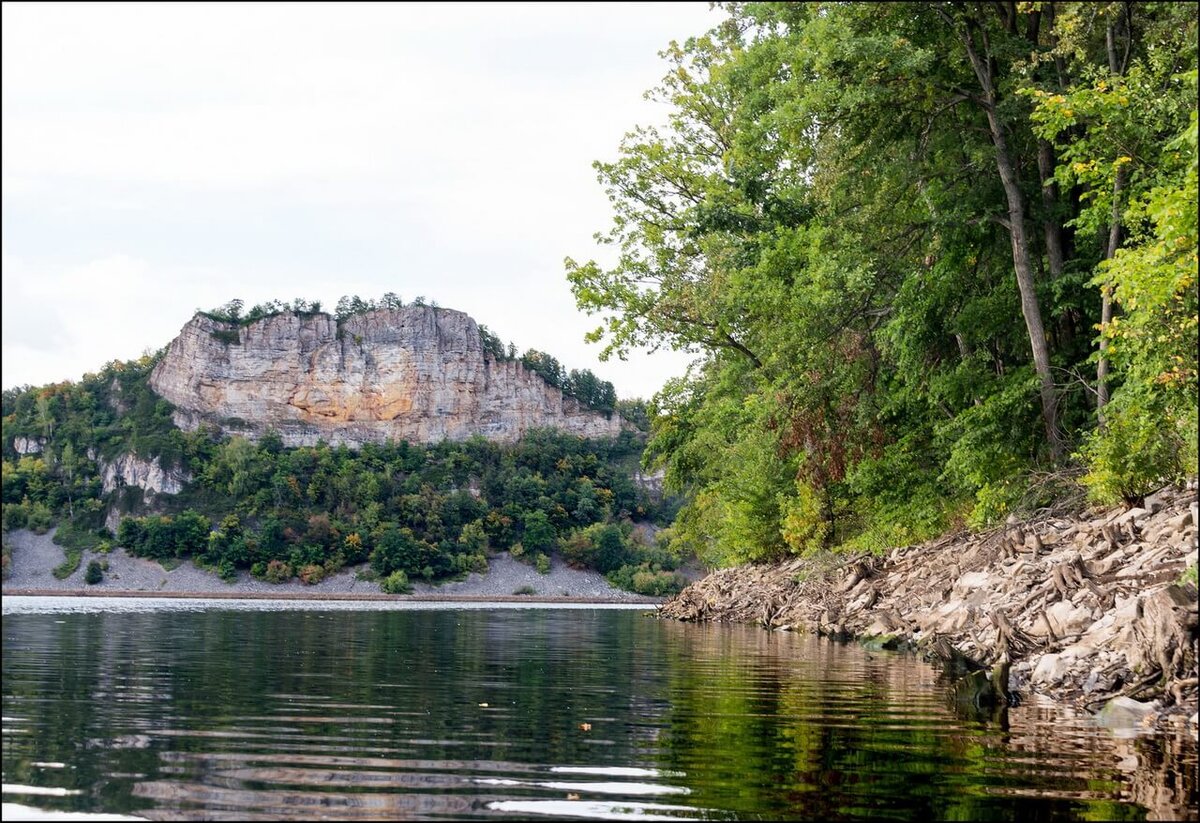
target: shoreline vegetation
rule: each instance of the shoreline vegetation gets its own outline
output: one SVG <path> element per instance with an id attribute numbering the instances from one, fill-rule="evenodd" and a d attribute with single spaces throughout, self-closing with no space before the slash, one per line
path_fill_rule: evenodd
<path id="1" fill-rule="evenodd" d="M 1100 724 L 1115 727 L 1185 731 L 1195 739 L 1198 727 L 1196 574 L 1198 505 L 1194 482 L 1185 491 L 1169 487 L 1147 497 L 1143 507 L 1110 509 L 1091 516 L 1050 513 L 978 533 L 958 533 L 894 550 L 887 555 L 830 553 L 723 569 L 689 586 L 658 609 L 660 616 L 691 622 L 755 623 L 769 630 L 806 631 L 880 650 L 910 650 L 941 666 L 962 708 L 987 718 L 1036 695 L 1096 714 Z"/>
<path id="2" fill-rule="evenodd" d="M 16 596 L 84 597 L 249 600 L 357 601 L 368 602 L 497 603 L 629 605 L 643 604 L 649 606 L 658 606 L 663 599 L 634 595 L 626 599 L 618 598 L 532 595 L 466 595 L 420 594 L 398 595 L 363 593 L 341 593 L 202 591 L 183 592 L 169 591 L 70 589 L 25 589 L 5 588 L 2 593 L 5 597 Z"/>

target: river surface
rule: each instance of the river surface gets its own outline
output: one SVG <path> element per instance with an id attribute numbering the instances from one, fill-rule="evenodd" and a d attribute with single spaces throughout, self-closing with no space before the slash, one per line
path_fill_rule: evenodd
<path id="1" fill-rule="evenodd" d="M 999 716 L 981 716 L 956 705 L 932 668 L 911 657 L 750 627 L 681 624 L 648 617 L 645 608 L 535 608 L 498 604 L 395 604 L 8 597 L 3 612 L 3 772 L 5 815 L 49 810 L 130 815 L 147 819 L 525 819 L 574 817 L 600 819 L 1100 819 L 1195 818 L 1197 800 L 1195 743 L 1185 738 L 1122 735 L 1051 708 L 1026 704 Z"/>

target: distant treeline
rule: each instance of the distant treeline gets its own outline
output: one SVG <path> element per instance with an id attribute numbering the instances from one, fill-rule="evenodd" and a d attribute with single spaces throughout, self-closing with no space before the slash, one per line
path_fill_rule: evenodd
<path id="1" fill-rule="evenodd" d="M 297 576 L 311 584 L 347 565 L 366 561 L 388 590 L 402 591 L 410 578 L 439 579 L 486 567 L 488 550 L 504 550 L 545 570 L 554 552 L 573 565 L 608 573 L 616 583 L 647 593 L 664 593 L 682 584 L 674 570 L 681 560 L 634 526 L 634 520 L 669 525 L 675 506 L 650 497 L 630 480 L 643 448 L 644 435 L 630 429 L 614 440 L 590 441 L 550 431 L 534 432 L 516 445 L 501 445 L 477 438 L 462 443 L 364 445 L 360 450 L 326 445 L 286 449 L 278 435 L 270 432 L 256 443 L 206 427 L 186 433 L 172 424 L 172 406 L 149 389 L 148 376 L 161 354 L 126 363 L 115 362 L 75 383 L 13 389 L 3 392 L 3 528 L 43 531 L 58 523 L 58 540 L 75 551 L 118 544 L 139 555 L 167 561 L 190 556 L 228 578 L 245 568 L 257 577 L 278 582 Z M 149 509 L 141 487 L 123 486 L 103 494 L 102 463 L 128 453 L 192 477 L 180 495 L 159 495 Z M 104 528 L 105 511 L 112 505 L 124 514 L 115 536 Z"/>

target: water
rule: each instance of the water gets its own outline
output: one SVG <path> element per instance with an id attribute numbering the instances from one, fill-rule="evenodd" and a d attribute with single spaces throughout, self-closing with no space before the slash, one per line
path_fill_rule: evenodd
<path id="1" fill-rule="evenodd" d="M 1046 708 L 1023 705 L 1002 718 L 979 718 L 957 710 L 935 671 L 912 658 L 747 627 L 693 626 L 648 618 L 642 609 L 389 606 L 385 604 L 35 598 L 5 598 L 3 626 L 3 778 L 6 815 L 16 808 L 125 814 L 148 819 L 424 819 L 569 817 L 613 819 L 1012 819 L 1194 817 L 1197 804 L 1195 744 L 1180 738 L 1123 737 Z"/>

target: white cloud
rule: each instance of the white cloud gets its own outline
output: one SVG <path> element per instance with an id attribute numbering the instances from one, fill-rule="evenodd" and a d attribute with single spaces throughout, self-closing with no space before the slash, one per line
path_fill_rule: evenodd
<path id="1" fill-rule="evenodd" d="M 596 323 L 575 310 L 562 270 L 562 258 L 597 255 L 591 235 L 609 222 L 608 205 L 589 163 L 613 155 L 623 132 L 663 114 L 640 96 L 666 69 L 654 52 L 717 22 L 705 4 L 294 4 L 70 4 L 4 4 L 3 61 L 4 385 L 64 379 L 165 344 L 198 306 L 301 296 L 333 301 L 342 293 L 420 295 L 466 311 L 521 345 L 548 349 L 571 367 L 592 367 L 626 395 L 649 395 L 686 360 L 668 355 L 598 365 L 581 336 Z"/>

